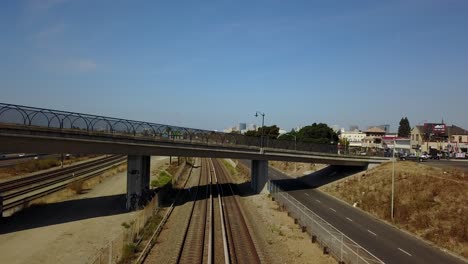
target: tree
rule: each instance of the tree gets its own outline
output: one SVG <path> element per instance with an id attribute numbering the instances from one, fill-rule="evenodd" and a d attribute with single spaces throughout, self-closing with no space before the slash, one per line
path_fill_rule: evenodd
<path id="1" fill-rule="evenodd" d="M 273 126 L 266 126 L 258 128 L 258 130 L 256 131 L 250 130 L 252 131 L 247 131 L 245 134 L 246 136 L 261 137 L 263 130 L 263 134 L 265 138 L 267 138 L 276 139 L 279 135 L 279 127 L 275 125 L 271 125 Z"/>
<path id="2" fill-rule="evenodd" d="M 297 133 L 293 128 L 290 132 L 283 134 L 278 137 L 278 140 L 282 140 L 293 141 L 297 140 Z"/>
<path id="3" fill-rule="evenodd" d="M 326 124 L 322 123 L 316 124 L 318 123 L 313 123 L 312 125 L 303 127 L 297 134 L 298 141 L 314 143 L 323 144 L 336 144 L 338 141 L 338 135 Z"/>
<path id="4" fill-rule="evenodd" d="M 400 120 L 398 131 L 398 135 L 399 137 L 403 137 L 407 138 L 409 137 L 411 133 L 411 129 L 409 121 L 407 117 L 405 117 Z"/>

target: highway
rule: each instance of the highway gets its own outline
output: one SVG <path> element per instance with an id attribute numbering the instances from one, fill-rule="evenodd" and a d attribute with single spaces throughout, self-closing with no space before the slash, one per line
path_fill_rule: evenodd
<path id="1" fill-rule="evenodd" d="M 464 170 L 468 170 L 468 160 L 459 160 L 453 159 L 451 160 L 430 160 L 426 162 L 428 163 L 424 165 L 428 165 L 443 168 L 456 168 Z"/>
<path id="2" fill-rule="evenodd" d="M 317 177 L 309 177 L 307 183 L 300 180 L 293 179 L 273 168 L 269 167 L 269 178 L 279 184 L 291 195 L 325 220 L 373 254 L 386 263 L 467 263 L 462 260 L 452 256 L 400 230 L 363 212 L 320 191 L 311 187 L 326 181 L 327 174 L 322 173 L 317 175 Z M 246 161 L 240 161 L 245 165 L 250 167 L 250 162 Z"/>

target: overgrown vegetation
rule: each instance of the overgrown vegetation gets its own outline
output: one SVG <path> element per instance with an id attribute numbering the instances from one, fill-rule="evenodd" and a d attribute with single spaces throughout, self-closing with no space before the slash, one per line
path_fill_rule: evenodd
<path id="1" fill-rule="evenodd" d="M 48 169 L 60 165 L 60 161 L 56 159 L 52 158 L 47 159 L 37 160 L 32 160 L 27 162 L 18 164 L 14 167 L 15 171 L 26 173 L 29 173 L 37 171 L 42 170 Z"/>
<path id="2" fill-rule="evenodd" d="M 421 164 L 410 162 L 397 162 L 396 166 L 395 187 L 395 205 L 394 224 L 436 244 L 468 258 L 468 199 L 468 178 L 465 171 L 457 169 L 446 169 L 436 168 Z M 379 218 L 391 221 L 390 213 L 391 195 L 391 183 L 392 163 L 387 163 L 371 170 L 322 187 L 320 189 L 352 204 L 357 203 L 357 206 Z"/>
<path id="3" fill-rule="evenodd" d="M 151 187 L 155 188 L 158 187 L 162 187 L 172 182 L 172 175 L 167 172 L 167 171 L 164 170 L 160 172 L 158 178 L 156 179 L 151 181 Z"/>
<path id="4" fill-rule="evenodd" d="M 77 194 L 82 194 L 84 190 L 84 180 L 78 180 L 71 182 L 68 186 L 69 188 Z"/>
<path id="5" fill-rule="evenodd" d="M 233 167 L 231 163 L 224 159 L 222 161 L 225 166 L 228 170 L 230 174 L 231 175 L 233 176 L 237 174 L 238 173 L 236 169 Z"/>
<path id="6" fill-rule="evenodd" d="M 124 263 L 136 253 L 138 247 L 136 243 L 129 243 L 125 244 L 123 251 L 121 263 Z"/>

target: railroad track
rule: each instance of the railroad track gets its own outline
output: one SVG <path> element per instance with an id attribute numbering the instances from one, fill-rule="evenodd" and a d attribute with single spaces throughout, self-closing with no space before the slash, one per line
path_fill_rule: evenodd
<path id="1" fill-rule="evenodd" d="M 260 259 L 252 239 L 235 192 L 231 185 L 228 173 L 218 160 L 202 159 L 201 168 L 201 174 L 197 185 L 191 188 L 190 195 L 193 203 L 191 209 L 190 215 L 186 225 L 183 240 L 178 252 L 176 263 L 240 263 L 260 263 Z"/>
<path id="2" fill-rule="evenodd" d="M 227 246 L 229 250 L 229 262 L 225 263 L 248 263 L 250 264 L 261 263 L 258 253 L 249 230 L 238 199 L 236 190 L 232 187 L 232 183 L 229 174 L 224 166 L 220 164 L 219 160 L 214 159 L 212 163 L 213 163 L 215 174 L 218 180 L 218 185 L 220 188 L 224 214 L 224 221 L 226 226 L 227 236 Z"/>
<path id="3" fill-rule="evenodd" d="M 205 243 L 206 231 L 210 229 L 210 223 L 208 214 L 212 212 L 208 212 L 208 199 L 211 195 L 210 190 L 211 178 L 208 174 L 207 159 L 201 159 L 201 173 L 197 185 L 189 189 L 190 195 L 193 202 L 190 215 L 188 221 L 184 234 L 183 240 L 177 257 L 177 263 L 203 263 L 208 254 L 205 250 Z"/>
<path id="4" fill-rule="evenodd" d="M 127 159 L 123 156 L 110 156 L 61 169 L 55 171 L 42 173 L 25 178 L 5 182 L 0 184 L 0 195 L 3 200 L 3 211 L 9 210 L 19 206 L 25 205 L 28 202 L 52 193 L 65 188 L 74 178 L 81 180 L 85 180 L 100 174 L 107 169 L 122 163 Z"/>

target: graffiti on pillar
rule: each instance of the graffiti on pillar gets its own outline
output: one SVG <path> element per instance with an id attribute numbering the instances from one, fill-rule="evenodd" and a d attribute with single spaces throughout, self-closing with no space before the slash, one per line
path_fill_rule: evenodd
<path id="1" fill-rule="evenodd" d="M 132 194 L 130 194 L 127 201 L 127 209 L 130 210 L 135 210 L 139 208 L 139 202 L 140 198 L 138 194 L 134 193 Z"/>

